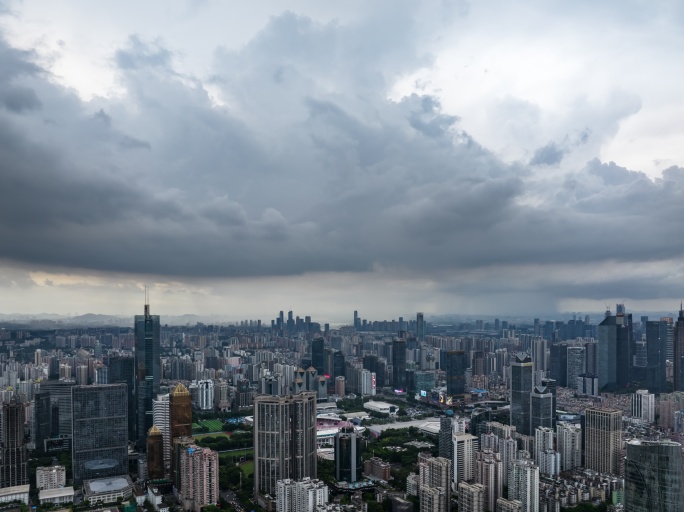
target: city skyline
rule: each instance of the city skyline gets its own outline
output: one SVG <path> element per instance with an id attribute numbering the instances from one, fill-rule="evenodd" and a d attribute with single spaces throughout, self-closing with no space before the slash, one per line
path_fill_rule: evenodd
<path id="1" fill-rule="evenodd" d="M 676 235 L 684 209 L 684 132 L 678 122 L 684 103 L 679 62 L 684 46 L 684 13 L 678 4 L 629 2 L 563 4 L 535 1 L 524 4 L 449 2 L 434 8 L 409 2 L 322 4 L 314 1 L 264 2 L 257 6 L 199 2 L 119 2 L 115 7 L 95 7 L 89 2 L 27 2 L 0 0 L 0 133 L 0 187 L 4 192 L 0 217 L 0 312 L 14 314 L 134 314 L 146 284 L 158 312 L 256 319 L 262 312 L 294 309 L 335 324 L 366 304 L 365 317 L 381 319 L 404 312 L 523 315 L 603 311 L 604 305 L 625 302 L 631 311 L 653 312 L 674 309 L 684 290 L 684 244 Z"/>

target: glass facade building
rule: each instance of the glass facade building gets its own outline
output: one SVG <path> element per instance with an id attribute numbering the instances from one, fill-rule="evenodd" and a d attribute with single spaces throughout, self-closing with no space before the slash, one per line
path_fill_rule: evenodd
<path id="1" fill-rule="evenodd" d="M 531 435 L 530 427 L 531 419 L 531 403 L 530 401 L 533 383 L 533 364 L 529 355 L 525 354 L 516 354 L 511 364 L 511 388 L 510 411 L 510 425 L 515 426 L 518 433 L 525 435 Z"/>
<path id="2" fill-rule="evenodd" d="M 128 418 L 127 388 L 125 384 L 109 384 L 105 385 L 74 386 L 72 390 L 73 398 L 73 429 L 72 458 L 74 483 L 79 484 L 84 480 L 128 474 L 128 438 L 127 434 Z"/>
<path id="3" fill-rule="evenodd" d="M 161 373 L 160 346 L 160 319 L 158 315 L 150 315 L 149 305 L 145 305 L 144 315 L 136 315 L 134 319 L 135 341 L 135 397 L 137 408 L 137 446 L 139 450 L 144 451 L 146 446 L 146 436 L 153 423 L 153 401 L 159 393 Z"/>
<path id="4" fill-rule="evenodd" d="M 684 505 L 684 496 L 682 480 L 682 461 L 681 444 L 665 440 L 657 441 L 634 440 L 627 443 L 627 455 L 625 463 L 625 512 L 673 512 L 681 510 Z"/>

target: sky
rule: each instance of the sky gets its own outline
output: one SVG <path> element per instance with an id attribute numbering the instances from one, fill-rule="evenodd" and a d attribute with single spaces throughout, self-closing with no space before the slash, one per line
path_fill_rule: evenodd
<path id="1" fill-rule="evenodd" d="M 684 292 L 684 122 L 684 4 L 676 1 L 444 1 L 150 1 L 0 0 L 0 314 L 133 314 L 142 311 L 144 286 L 149 287 L 153 313 L 218 315 L 228 319 L 273 318 L 281 309 L 324 322 L 350 322 L 353 310 L 369 320 L 444 314 L 551 316 L 569 312 L 597 312 L 623 301 L 631 311 L 675 311 Z"/>

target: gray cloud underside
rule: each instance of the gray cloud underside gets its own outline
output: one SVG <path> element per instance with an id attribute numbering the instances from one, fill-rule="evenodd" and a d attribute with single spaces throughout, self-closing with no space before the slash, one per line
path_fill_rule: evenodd
<path id="1" fill-rule="evenodd" d="M 678 235 L 684 213 L 684 169 L 672 167 L 658 181 L 615 164 L 592 161 L 552 183 L 533 179 L 540 173 L 552 173 L 566 151 L 559 140 L 539 149 L 529 164 L 505 164 L 459 128 L 459 118 L 444 113 L 435 97 L 413 95 L 395 103 L 386 97 L 394 78 L 431 61 L 411 46 L 416 30 L 410 18 L 397 15 L 391 30 L 380 31 L 371 23 L 321 25 L 288 12 L 276 18 L 240 51 L 216 50 L 214 73 L 206 83 L 174 71 L 174 53 L 159 42 L 149 43 L 133 37 L 112 56 L 128 94 L 127 100 L 97 99 L 84 103 L 71 91 L 54 84 L 48 72 L 34 64 L 33 56 L 0 42 L 0 234 L 0 258 L 39 265 L 176 276 L 236 276 L 285 275 L 316 271 L 364 271 L 379 267 L 404 268 L 414 272 L 455 271 L 496 265 L 563 264 L 610 260 L 634 263 L 678 258 L 684 254 L 684 239 Z M 217 91 L 225 106 L 214 105 L 207 89 Z M 587 126 L 593 137 L 602 128 Z M 620 120 L 616 118 L 602 123 L 613 126 Z"/>

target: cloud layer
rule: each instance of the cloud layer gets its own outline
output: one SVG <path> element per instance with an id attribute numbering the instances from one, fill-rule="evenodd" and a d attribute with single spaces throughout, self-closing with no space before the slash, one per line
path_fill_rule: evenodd
<path id="1" fill-rule="evenodd" d="M 196 76 L 184 70 L 175 45 L 146 35 L 131 35 L 110 53 L 110 63 L 125 94 L 84 100 L 57 80 L 35 52 L 19 50 L 5 39 L 0 40 L 0 189 L 0 260 L 31 267 L 145 276 L 152 274 L 174 280 L 284 276 L 335 272 L 404 274 L 442 284 L 442 291 L 498 294 L 520 293 L 540 297 L 600 298 L 626 295 L 636 285 L 642 298 L 675 297 L 683 281 L 675 263 L 684 255 L 684 241 L 677 236 L 684 213 L 684 169 L 673 165 L 656 178 L 598 158 L 602 147 L 618 132 L 620 125 L 643 108 L 639 93 L 615 89 L 600 100 L 576 98 L 573 111 L 544 141 L 535 135 L 524 143 L 538 143 L 521 159 L 511 159 L 478 143 L 460 112 L 447 110 L 445 94 L 412 86 L 397 96 L 396 84 L 439 61 L 424 41 L 447 20 L 458 25 L 471 14 L 462 6 L 424 18 L 404 4 L 391 13 L 368 13 L 356 20 L 321 22 L 293 12 L 278 13 L 244 45 L 236 49 L 217 47 L 209 76 Z M 550 121 L 542 108 L 509 96 L 498 99 L 489 116 L 522 131 Z M 649 272 L 630 272 L 586 282 L 588 268 L 643 268 Z M 670 261 L 654 278 L 650 264 Z M 525 274 L 529 287 L 516 277 Z"/>

